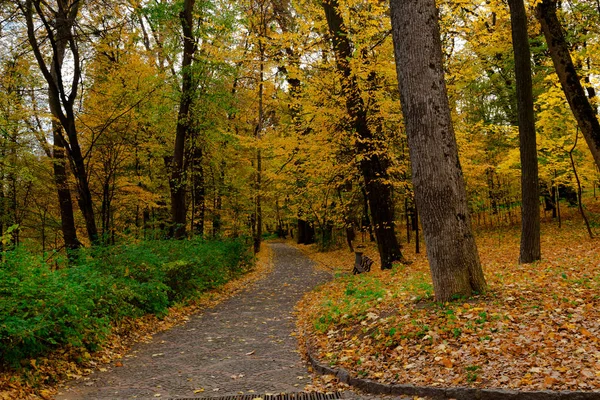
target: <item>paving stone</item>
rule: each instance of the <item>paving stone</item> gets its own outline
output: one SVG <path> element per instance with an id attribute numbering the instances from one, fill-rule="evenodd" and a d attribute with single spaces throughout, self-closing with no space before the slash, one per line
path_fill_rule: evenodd
<path id="1" fill-rule="evenodd" d="M 104 372 L 95 372 L 88 381 L 70 382 L 70 388 L 57 396 L 60 400 L 188 398 L 204 396 L 214 397 L 246 393 L 288 393 L 302 391 L 305 384 L 310 382 L 310 376 L 297 351 L 297 339 L 291 335 L 295 328 L 293 309 L 304 293 L 331 278 L 327 273 L 313 269 L 313 263 L 297 250 L 284 244 L 271 244 L 274 254 L 275 270 L 247 290 L 203 313 L 192 317 L 188 323 L 156 335 L 151 343 L 138 345 L 133 349 L 135 356 L 122 359 L 123 366 Z M 201 394 L 193 394 L 198 389 L 205 389 Z"/>

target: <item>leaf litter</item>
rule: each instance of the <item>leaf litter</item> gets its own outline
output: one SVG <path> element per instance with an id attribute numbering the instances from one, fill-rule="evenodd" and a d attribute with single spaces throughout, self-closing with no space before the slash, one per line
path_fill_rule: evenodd
<path id="1" fill-rule="evenodd" d="M 600 240 L 589 238 L 578 220 L 564 220 L 562 230 L 549 222 L 542 225 L 542 260 L 533 264 L 518 265 L 519 227 L 504 227 L 478 231 L 477 242 L 489 289 L 485 294 L 444 304 L 434 301 L 426 253 L 414 254 L 412 247 L 403 249 L 404 256 L 413 261 L 410 265 L 395 264 L 393 271 L 382 271 L 375 265 L 368 274 L 350 275 L 355 256 L 346 249 L 319 254 L 314 247 L 300 246 L 323 269 L 336 270 L 337 278 L 304 297 L 298 308 L 300 336 L 308 339 L 320 360 L 346 369 L 356 376 L 391 384 L 396 383 L 446 387 L 458 386 L 530 390 L 600 391 Z M 366 253 L 374 260 L 378 260 L 376 247 L 367 245 Z M 330 382 L 319 380 L 316 385 L 333 386 Z"/>

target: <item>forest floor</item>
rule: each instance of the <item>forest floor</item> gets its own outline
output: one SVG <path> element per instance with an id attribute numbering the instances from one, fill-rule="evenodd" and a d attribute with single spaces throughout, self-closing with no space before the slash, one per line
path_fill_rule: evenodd
<path id="1" fill-rule="evenodd" d="M 343 367 L 354 375 L 381 382 L 449 387 L 459 386 L 532 390 L 567 390 L 600 391 L 600 240 L 590 238 L 576 209 L 565 210 L 561 229 L 549 217 L 542 220 L 542 260 L 530 265 L 518 265 L 520 226 L 505 226 L 478 230 L 476 235 L 479 252 L 489 288 L 486 294 L 446 304 L 435 302 L 424 244 L 419 255 L 414 253 L 414 243 L 404 245 L 403 253 L 412 264 L 394 266 L 393 270 L 382 271 L 375 264 L 368 274 L 350 275 L 355 256 L 347 248 L 321 253 L 313 246 L 299 246 L 325 270 L 334 272 L 337 278 L 305 297 L 299 306 L 300 330 L 310 337 L 319 359 L 334 366 Z M 597 224 L 600 206 L 596 203 L 587 207 Z M 365 253 L 378 261 L 376 248 L 368 243 Z M 335 386 L 335 379 L 324 377 L 320 384 L 330 387 Z"/>
<path id="2" fill-rule="evenodd" d="M 356 395 L 330 376 L 311 378 L 299 356 L 294 333 L 293 305 L 305 292 L 336 275 L 336 279 L 305 295 L 297 307 L 299 337 L 309 337 L 321 360 L 347 369 L 357 376 L 389 383 L 408 383 L 420 385 L 518 388 L 528 390 L 600 390 L 600 263 L 599 240 L 590 240 L 580 220 L 571 209 L 561 228 L 548 221 L 542 225 L 543 260 L 533 265 L 518 265 L 519 229 L 515 225 L 477 231 L 480 254 L 490 288 L 487 294 L 448 304 L 435 303 L 425 253 L 414 254 L 414 242 L 402 250 L 412 264 L 395 266 L 392 271 L 380 271 L 376 266 L 367 274 L 350 276 L 354 255 L 345 249 L 320 254 L 314 247 L 298 246 L 314 260 L 321 271 L 314 273 L 312 262 L 282 243 L 265 246 L 254 271 L 187 306 L 175 308 L 162 320 L 152 317 L 122 323 L 103 350 L 90 354 L 68 349 L 31 361 L 17 373 L 0 373 L 0 399 L 58 399 L 124 398 L 215 397 L 229 394 L 310 390 L 322 391 L 345 390 L 345 398 L 383 398 L 379 396 Z M 597 222 L 600 207 L 588 207 Z M 366 253 L 377 260 L 375 247 L 367 247 Z"/>

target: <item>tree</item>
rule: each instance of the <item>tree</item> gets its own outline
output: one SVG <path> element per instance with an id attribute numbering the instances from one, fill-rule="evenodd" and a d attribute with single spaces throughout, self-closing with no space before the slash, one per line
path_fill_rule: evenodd
<path id="1" fill-rule="evenodd" d="M 184 162 L 186 142 L 191 133 L 192 128 L 190 111 L 193 103 L 195 90 L 192 67 L 194 56 L 196 52 L 197 45 L 193 30 L 193 15 L 195 0 L 185 0 L 180 14 L 180 18 L 183 34 L 182 82 L 180 103 L 178 115 L 173 158 L 171 164 L 171 176 L 170 180 L 171 194 L 171 212 L 173 228 L 173 237 L 179 239 L 186 236 L 186 183 Z"/>
<path id="2" fill-rule="evenodd" d="M 531 58 L 527 28 L 527 17 L 523 0 L 508 0 L 511 16 L 512 38 L 515 60 L 515 69 L 520 146 L 521 172 L 521 187 L 522 209 L 520 254 L 519 263 L 530 263 L 541 259 L 538 169 L 535 123 L 532 85 Z"/>
<path id="3" fill-rule="evenodd" d="M 361 89 L 358 84 L 357 78 L 350 65 L 350 61 L 353 56 L 352 47 L 347 30 L 339 10 L 338 0 L 326 0 L 321 4 L 324 10 L 335 55 L 337 70 L 342 76 L 342 92 L 345 98 L 347 114 L 350 120 L 350 128 L 356 137 L 356 152 L 360 157 L 360 168 L 363 178 L 375 231 L 382 269 L 391 269 L 393 261 L 402 260 L 402 255 L 395 233 L 393 204 L 392 199 L 392 188 L 389 182 L 389 175 L 387 170 L 389 162 L 385 154 L 381 154 L 376 146 L 374 134 L 369 126 L 367 118 L 367 108 L 362 97 Z"/>
<path id="4" fill-rule="evenodd" d="M 89 240 L 93 244 L 98 243 L 98 233 L 95 220 L 93 205 L 84 155 L 79 142 L 79 136 L 76 124 L 75 104 L 82 75 L 79 47 L 74 30 L 81 3 L 77 0 L 65 1 L 58 1 L 54 8 L 45 2 L 38 0 L 25 0 L 18 4 L 26 20 L 28 40 L 40 69 L 49 87 L 48 100 L 53 117 L 61 126 L 55 125 L 53 131 L 56 146 L 53 155 L 57 163 L 55 167 L 55 177 L 58 188 L 62 217 L 68 219 L 62 224 L 67 248 L 75 248 L 79 246 L 71 221 L 72 211 L 68 209 L 70 204 L 66 191 L 66 172 L 62 165 L 62 148 L 63 144 L 76 180 L 79 197 L 78 202 L 85 221 Z M 72 59 L 72 77 L 70 87 L 66 86 L 66 76 L 63 63 L 68 48 Z M 50 43 L 51 65 L 49 69 L 41 45 L 45 39 Z M 40 39 L 36 34 L 37 23 L 41 25 L 44 38 Z"/>
<path id="5" fill-rule="evenodd" d="M 600 169 L 600 124 L 597 117 L 596 112 L 590 103 L 582 85 L 569 51 L 569 47 L 560 22 L 556 15 L 557 4 L 556 0 L 543 0 L 537 4 L 536 13 L 541 25 L 555 69 L 572 112 L 592 154 L 596 164 Z"/>
<path id="6" fill-rule="evenodd" d="M 472 231 L 463 176 L 461 171 L 445 85 L 438 17 L 435 0 L 391 0 L 391 18 L 401 102 L 405 121 L 413 173 L 412 176 L 416 199 L 420 211 L 436 299 L 440 301 L 450 300 L 457 296 L 470 296 L 474 292 L 484 292 L 486 284 Z"/>

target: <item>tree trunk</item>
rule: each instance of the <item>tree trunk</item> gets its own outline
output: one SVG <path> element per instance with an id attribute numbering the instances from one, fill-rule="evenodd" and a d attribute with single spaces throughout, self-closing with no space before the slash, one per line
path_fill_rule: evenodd
<path id="1" fill-rule="evenodd" d="M 109 180 L 106 176 L 103 185 L 102 194 L 101 213 L 101 239 L 104 244 L 108 244 L 109 240 L 109 235 L 111 218 L 110 217 L 111 213 L 110 184 Z"/>
<path id="2" fill-rule="evenodd" d="M 521 224 L 520 263 L 530 263 L 541 259 L 538 168 L 533 96 L 532 87 L 531 56 L 527 28 L 527 17 L 523 0 L 508 0 L 511 16 L 512 38 L 515 61 L 515 67 L 517 102 L 519 129 L 521 169 L 521 188 L 522 210 Z"/>
<path id="3" fill-rule="evenodd" d="M 572 112 L 592 154 L 597 166 L 600 167 L 600 125 L 593 107 L 590 103 L 582 86 L 571 57 L 567 43 L 560 23 L 556 14 L 557 2 L 553 0 L 544 0 L 537 5 L 536 14 L 540 22 L 556 72 Z"/>
<path id="4" fill-rule="evenodd" d="M 59 2 L 56 10 L 45 9 L 46 4 L 38 1 L 28 0 L 18 4 L 26 19 L 28 39 L 39 67 L 49 87 L 48 100 L 51 112 L 55 120 L 60 123 L 62 129 L 53 129 L 53 136 L 60 136 L 57 155 L 60 159 L 60 146 L 64 147 L 77 183 L 79 198 L 79 205 L 85 220 L 89 240 L 93 244 L 98 243 L 98 234 L 95 219 L 92 199 L 83 155 L 80 146 L 75 121 L 74 105 L 78 92 L 78 87 L 81 77 L 81 63 L 75 36 L 72 32 L 81 2 L 77 1 L 69 2 Z M 36 27 L 33 18 L 34 9 L 42 20 L 48 40 L 52 46 L 52 62 L 49 70 L 41 52 L 35 31 Z M 62 73 L 62 64 L 68 44 L 73 60 L 71 72 L 72 80 L 69 88 L 65 88 L 65 77 Z M 61 213 L 69 213 L 68 209 L 66 191 L 58 195 L 61 203 Z M 69 241 L 68 247 L 77 246 L 72 236 L 72 227 L 68 227 L 69 231 L 65 241 Z M 67 190 L 61 177 L 62 173 L 59 166 L 59 175 L 57 183 L 61 185 L 59 189 Z M 66 215 L 66 223 L 70 224 L 71 215 Z M 46 13 L 51 13 L 52 19 L 49 23 Z M 63 133 L 67 136 L 68 142 L 64 137 Z"/>
<path id="5" fill-rule="evenodd" d="M 391 0 L 392 29 L 402 107 L 406 128 L 411 159 L 416 200 L 420 211 L 422 224 L 434 286 L 435 296 L 438 301 L 447 301 L 459 296 L 470 296 L 474 292 L 484 292 L 486 285 L 471 227 L 464 181 L 458 157 L 457 147 L 453 129 L 444 78 L 438 16 L 435 0 Z"/>
<path id="6" fill-rule="evenodd" d="M 594 236 L 589 223 L 587 216 L 584 211 L 582 201 L 582 189 L 580 180 L 577 172 L 575 163 L 573 155 L 573 151 L 575 150 L 577 144 L 579 132 L 577 130 L 575 140 L 573 146 L 569 152 L 570 159 L 577 185 L 577 191 L 578 207 L 587 229 L 590 239 L 594 239 Z"/>
<path id="7" fill-rule="evenodd" d="M 72 106 L 70 105 L 65 107 L 67 110 L 66 114 L 68 117 L 69 122 L 65 130 L 69 139 L 69 157 L 71 162 L 71 166 L 77 182 L 79 208 L 83 215 L 89 240 L 92 245 L 98 244 L 99 240 L 95 217 L 91 192 L 89 186 L 84 157 L 78 142 L 78 134 L 75 125 L 75 116 L 72 110 Z"/>
<path id="8" fill-rule="evenodd" d="M 414 218 L 413 225 L 415 232 L 415 252 L 416 254 L 420 254 L 420 247 L 419 226 L 419 215 L 417 206 L 415 204 L 414 211 Z"/>
<path id="9" fill-rule="evenodd" d="M 200 143 L 195 142 L 192 151 L 192 164 L 191 168 L 192 172 L 193 192 L 193 211 L 192 213 L 194 234 L 203 237 L 205 233 L 206 196 L 205 172 L 202 164 L 203 158 L 203 152 Z"/>
<path id="10" fill-rule="evenodd" d="M 405 215 L 406 225 L 407 243 L 410 243 L 411 239 L 411 231 L 412 233 L 411 224 L 411 218 L 412 208 L 409 208 L 408 197 L 405 197 Z"/>
<path id="11" fill-rule="evenodd" d="M 393 261 L 403 260 L 398 241 L 395 235 L 393 204 L 391 198 L 391 186 L 389 182 L 387 169 L 388 165 L 388 160 L 378 152 L 374 140 L 374 135 L 367 123 L 367 112 L 356 77 L 352 72 L 349 61 L 352 57 L 352 47 L 349 36 L 338 8 L 338 0 L 329 0 L 322 3 L 325 13 L 336 59 L 337 70 L 342 74 L 342 89 L 346 102 L 346 109 L 353 129 L 357 137 L 357 151 L 361 156 L 360 167 L 365 184 L 365 189 L 368 200 L 380 257 L 382 269 L 391 269 Z"/>
<path id="12" fill-rule="evenodd" d="M 186 183 L 184 159 L 186 142 L 190 132 L 192 123 L 190 112 L 194 97 L 194 90 L 192 66 L 194 56 L 197 47 L 195 41 L 193 31 L 193 11 L 196 0 L 184 0 L 183 9 L 179 15 L 183 33 L 183 56 L 181 68 L 182 72 L 182 83 L 181 96 L 178 115 L 174 151 L 171 166 L 171 177 L 170 181 L 171 197 L 171 212 L 172 236 L 177 239 L 185 238 L 186 234 L 186 216 L 187 212 L 186 203 Z"/>
<path id="13" fill-rule="evenodd" d="M 305 232 L 307 224 L 305 220 L 298 218 L 297 229 L 298 229 L 297 238 L 297 244 L 305 244 L 305 236 L 306 238 Z"/>

